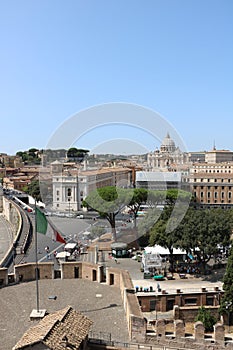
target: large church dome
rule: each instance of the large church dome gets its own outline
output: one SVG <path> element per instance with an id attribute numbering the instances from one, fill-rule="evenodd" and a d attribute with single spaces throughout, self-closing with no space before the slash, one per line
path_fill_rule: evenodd
<path id="1" fill-rule="evenodd" d="M 161 152 L 174 152 L 176 149 L 175 143 L 171 138 L 169 134 L 168 132 L 162 143 L 160 148 Z"/>

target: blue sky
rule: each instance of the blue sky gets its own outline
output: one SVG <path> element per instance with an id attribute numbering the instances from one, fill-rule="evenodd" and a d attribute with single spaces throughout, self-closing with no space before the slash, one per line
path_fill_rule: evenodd
<path id="1" fill-rule="evenodd" d="M 206 150 L 212 149 L 214 140 L 218 149 L 233 149 L 232 125 L 233 105 L 233 2 L 229 0 L 148 0 L 144 1 L 132 0 L 82 0 L 20 0 L 1 1 L 0 2 L 0 97 L 1 132 L 0 143 L 0 152 L 5 152 L 10 154 L 33 147 L 45 148 L 54 132 L 69 118 L 79 112 L 93 106 L 113 102 L 122 102 L 136 104 L 156 111 L 168 121 L 180 135 L 189 151 Z M 99 144 L 126 136 L 121 127 L 113 129 L 107 127 L 86 133 L 75 146 L 93 149 Z M 135 133 L 129 130 L 131 142 L 137 142 L 150 151 L 160 144 L 152 138 L 144 136 L 135 129 Z M 127 149 L 118 142 L 117 151 L 127 153 Z M 108 145 L 106 152 L 111 151 Z"/>

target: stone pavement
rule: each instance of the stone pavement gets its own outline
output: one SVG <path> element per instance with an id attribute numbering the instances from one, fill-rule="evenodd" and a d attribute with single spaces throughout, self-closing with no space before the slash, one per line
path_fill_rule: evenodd
<path id="1" fill-rule="evenodd" d="M 81 312 L 94 321 L 92 331 L 99 333 L 111 333 L 111 339 L 114 341 L 129 342 L 128 329 L 125 314 L 119 289 L 115 287 L 80 279 L 70 279 L 60 280 L 57 279 L 53 280 L 39 280 L 40 309 L 46 309 L 49 313 L 63 308 L 69 305 Z M 23 283 L 0 289 L 0 308 L 1 312 L 0 323 L 0 350 L 10 350 L 22 336 L 25 331 L 37 321 L 30 321 L 29 317 L 32 310 L 36 308 L 36 283 L 34 282 Z M 57 296 L 57 300 L 49 299 L 49 296 Z"/>

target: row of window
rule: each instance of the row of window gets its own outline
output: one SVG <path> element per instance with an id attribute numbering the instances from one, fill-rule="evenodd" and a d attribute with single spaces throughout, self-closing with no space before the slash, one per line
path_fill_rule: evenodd
<path id="1" fill-rule="evenodd" d="M 216 190 L 221 190 L 219 189 L 225 190 L 229 190 L 229 192 L 232 188 L 232 186 L 225 186 L 227 187 L 223 186 L 213 186 L 215 187 L 211 186 L 207 186 L 208 191 L 209 190 L 210 190 L 214 188 Z M 201 188 L 199 189 L 203 189 L 207 187 L 201 186 L 195 186 L 192 188 L 196 189 Z"/>
<path id="2" fill-rule="evenodd" d="M 225 195 L 225 192 L 221 192 L 221 193 L 216 192 L 212 193 L 213 192 L 208 192 L 206 193 L 207 197 L 208 198 L 215 197 L 213 198 L 218 199 L 220 194 L 220 196 L 223 200 L 227 195 Z M 200 192 L 200 198 L 204 198 L 205 192 Z M 228 192 L 228 194 L 228 199 L 231 199 L 232 197 L 232 192 Z M 198 192 L 194 191 L 194 197 L 197 197 L 197 193 Z"/>
<path id="3" fill-rule="evenodd" d="M 213 179 L 202 179 L 204 178 L 198 179 L 194 178 L 194 180 L 193 178 L 194 182 L 219 182 L 223 183 L 224 182 L 233 183 L 233 179 L 215 179 L 217 178 Z"/>
<path id="4" fill-rule="evenodd" d="M 220 170 L 205 170 L 206 173 L 232 173 L 232 170 L 224 170 L 226 171 Z M 201 171 L 198 171 L 195 169 L 194 168 L 194 173 L 198 173 Z"/>
<path id="5" fill-rule="evenodd" d="M 212 203 L 217 204 L 219 204 L 220 202 L 220 201 L 215 199 L 214 202 L 209 199 L 207 201 L 208 204 L 214 204 Z M 231 205 L 232 201 L 230 198 L 227 203 L 226 202 L 225 200 L 221 200 L 221 205 L 222 204 L 226 205 L 227 204 Z M 199 201 L 204 204 L 207 202 L 202 199 Z M 222 209 L 225 209 L 225 207 L 222 207 Z"/>
<path id="6" fill-rule="evenodd" d="M 211 169 L 209 168 L 214 169 L 218 168 L 225 169 L 231 169 L 232 167 L 231 165 L 227 165 L 223 166 L 215 165 L 216 166 L 212 165 L 211 166 L 209 165 L 205 165 L 207 166 L 203 165 L 202 165 L 200 166 L 196 166 L 194 167 L 200 169 L 204 168 Z"/>

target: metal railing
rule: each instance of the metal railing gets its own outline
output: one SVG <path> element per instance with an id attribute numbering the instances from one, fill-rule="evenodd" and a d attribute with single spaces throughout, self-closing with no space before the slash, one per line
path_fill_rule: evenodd
<path id="1" fill-rule="evenodd" d="M 104 347 L 109 346 L 121 348 L 125 348 L 137 350 L 141 349 L 146 350 L 178 350 L 177 346 L 168 346 L 153 344 L 154 345 L 150 344 L 142 343 L 144 344 L 136 343 L 132 343 L 121 341 L 112 340 L 112 338 L 111 333 L 98 332 L 90 331 L 89 334 L 88 341 L 90 345 L 103 345 Z M 192 350 L 179 344 L 179 350 Z"/>

